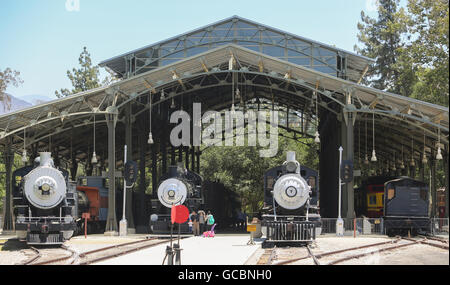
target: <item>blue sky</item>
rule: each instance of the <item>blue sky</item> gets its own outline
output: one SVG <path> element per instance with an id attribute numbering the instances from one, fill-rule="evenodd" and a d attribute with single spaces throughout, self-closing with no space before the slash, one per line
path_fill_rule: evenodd
<path id="1" fill-rule="evenodd" d="M 308 38 L 351 51 L 357 42 L 357 25 L 362 10 L 374 17 L 376 12 L 368 10 L 367 0 L 294 0 L 290 1 L 246 0 L 208 1 L 198 0 L 184 1 L 174 0 L 168 1 L 120 0 L 79 0 L 79 11 L 67 11 L 66 0 L 0 0 L 0 70 L 8 67 L 20 71 L 24 84 L 18 88 L 12 87 L 6 91 L 18 97 L 33 94 L 54 97 L 54 91 L 63 88 L 72 88 L 65 71 L 78 65 L 78 58 L 83 46 L 87 47 L 95 64 L 112 57 L 229 17 L 236 15 Z"/>

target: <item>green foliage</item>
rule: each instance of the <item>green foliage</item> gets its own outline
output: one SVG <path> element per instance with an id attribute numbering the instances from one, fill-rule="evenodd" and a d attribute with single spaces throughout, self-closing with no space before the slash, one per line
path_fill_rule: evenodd
<path id="1" fill-rule="evenodd" d="M 404 70 L 411 69 L 411 63 L 404 57 L 405 49 L 402 37 L 406 32 L 408 23 L 406 14 L 403 8 L 398 9 L 398 4 L 399 0 L 379 0 L 378 19 L 373 19 L 361 12 L 361 17 L 362 23 L 358 23 L 359 34 L 358 35 L 358 40 L 365 45 L 361 48 L 355 46 L 355 50 L 361 54 L 376 60 L 376 64 L 372 65 L 366 74 L 368 79 L 365 83 L 375 88 L 405 95 L 410 90 L 408 86 L 408 80 L 405 80 L 402 75 Z"/>
<path id="2" fill-rule="evenodd" d="M 5 170 L 6 172 L 4 161 L 4 153 L 0 151 L 0 215 L 4 214 L 3 213 L 3 206 L 6 188 L 6 177 Z M 23 167 L 23 163 L 21 160 L 21 156 L 15 153 L 14 157 L 13 168 L 12 166 L 11 175 L 17 169 Z"/>
<path id="3" fill-rule="evenodd" d="M 408 0 L 407 10 L 399 7 L 399 0 L 380 0 L 377 19 L 368 17 L 362 11 L 361 16 L 362 23 L 358 23 L 359 34 L 357 39 L 364 45 L 361 47 L 355 46 L 355 50 L 361 54 L 375 59 L 376 63 L 369 68 L 366 79 L 363 83 L 373 87 L 437 104 L 448 106 L 449 102 L 449 55 L 448 51 L 449 33 L 448 0 Z"/>
<path id="4" fill-rule="evenodd" d="M 266 171 L 273 167 L 280 165 L 285 161 L 287 151 L 295 151 L 297 155 L 297 159 L 300 163 L 317 170 L 318 166 L 318 155 L 316 149 L 317 147 L 311 139 L 299 139 L 301 142 L 311 144 L 311 147 L 293 140 L 285 137 L 286 136 L 292 137 L 292 134 L 288 135 L 284 130 L 279 130 L 280 134 L 278 152 L 274 158 L 261 158 L 259 153 L 260 147 L 211 147 L 204 150 L 201 157 L 201 174 L 205 180 L 215 181 L 219 181 L 232 190 L 239 194 L 243 207 L 248 213 L 256 212 L 262 207 L 263 199 L 263 176 Z"/>
<path id="5" fill-rule="evenodd" d="M 3 72 L 0 68 L 0 102 L 3 102 L 4 107 L 4 111 L 8 111 L 10 109 L 11 99 L 5 92 L 8 87 L 12 85 L 13 86 L 18 87 L 21 83 L 22 85 L 23 81 L 20 77 L 20 72 L 13 70 L 9 68 L 6 68 Z"/>
<path id="6" fill-rule="evenodd" d="M 65 89 L 61 89 L 60 92 L 55 91 L 55 95 L 60 98 L 99 87 L 100 87 L 99 74 L 99 66 L 92 66 L 90 54 L 85 46 L 79 58 L 80 69 L 73 68 L 72 71 L 67 71 L 67 76 L 70 80 L 72 84 L 73 88 L 72 90 Z"/>
<path id="7" fill-rule="evenodd" d="M 412 97 L 445 106 L 449 106 L 449 7 L 449 0 L 409 0 L 408 7 L 412 24 L 409 31 L 413 36 L 414 39 L 410 45 L 409 53 L 414 62 L 418 64 L 418 80 L 413 90 Z"/>

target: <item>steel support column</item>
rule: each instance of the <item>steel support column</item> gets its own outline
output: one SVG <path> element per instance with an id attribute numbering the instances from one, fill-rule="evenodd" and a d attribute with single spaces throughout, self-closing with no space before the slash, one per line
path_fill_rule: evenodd
<path id="1" fill-rule="evenodd" d="M 196 161 L 197 167 L 197 173 L 200 174 L 200 157 L 201 153 L 200 148 L 199 146 L 198 149 L 196 153 L 197 157 Z"/>
<path id="2" fill-rule="evenodd" d="M 169 132 L 170 125 L 168 119 L 168 108 L 166 104 L 163 104 L 164 105 L 160 106 L 161 109 L 161 113 L 162 121 L 161 123 L 163 127 L 162 133 L 162 137 L 160 146 L 160 150 L 162 155 L 162 168 L 161 175 L 167 173 L 167 168 L 168 170 L 167 163 L 168 159 L 167 154 L 167 149 L 169 138 Z"/>
<path id="3" fill-rule="evenodd" d="M 347 146 L 347 126 L 346 122 L 343 118 L 347 114 L 342 114 L 342 118 L 341 123 L 339 130 L 340 130 L 339 136 L 340 134 L 340 144 L 343 148 L 342 160 L 346 160 L 347 158 L 347 151 L 348 153 Z M 341 189 L 341 215 L 344 219 L 347 215 L 348 203 L 347 187 L 347 184 L 344 184 Z"/>
<path id="4" fill-rule="evenodd" d="M 449 218 L 449 164 L 448 166 L 449 161 L 449 157 L 448 152 L 449 148 L 448 145 L 446 145 L 444 155 L 444 165 L 445 185 L 445 217 L 448 218 Z"/>
<path id="5" fill-rule="evenodd" d="M 189 147 L 185 147 L 185 165 L 186 169 L 190 170 L 189 155 L 189 149 L 190 149 Z"/>
<path id="6" fill-rule="evenodd" d="M 152 198 L 155 199 L 157 198 L 157 183 L 158 179 L 157 174 L 157 154 L 156 150 L 157 146 L 158 145 L 154 144 L 151 146 L 151 150 L 152 168 Z"/>
<path id="7" fill-rule="evenodd" d="M 118 229 L 116 214 L 115 195 L 116 164 L 115 149 L 115 140 L 117 117 L 117 113 L 111 113 L 106 115 L 107 124 L 108 130 L 108 180 L 109 178 L 108 187 L 108 214 L 105 232 L 105 234 L 112 235 L 117 235 Z"/>
<path id="8" fill-rule="evenodd" d="M 139 200 L 137 203 L 138 210 L 137 215 L 137 222 L 136 229 L 137 233 L 148 233 L 148 223 L 147 219 L 148 215 L 145 203 L 145 197 L 147 185 L 146 180 L 146 152 L 148 144 L 146 140 L 146 132 L 141 132 L 141 135 L 139 135 L 139 185 L 138 194 Z M 144 124 L 142 122 L 140 129 L 145 130 Z"/>
<path id="9" fill-rule="evenodd" d="M 13 210 L 12 195 L 12 188 L 11 179 L 12 169 L 14 158 L 14 154 L 11 150 L 12 142 L 12 137 L 6 139 L 5 149 L 3 155 L 4 155 L 5 171 L 5 198 L 3 218 L 4 218 L 3 230 L 3 234 L 10 234 L 14 232 Z"/>
<path id="10" fill-rule="evenodd" d="M 432 148 L 431 155 L 431 159 L 429 160 L 430 168 L 430 178 L 431 182 L 430 186 L 431 198 L 431 217 L 436 217 L 437 199 L 436 190 L 436 171 L 437 161 L 435 157 L 436 155 L 435 151 Z"/>
<path id="11" fill-rule="evenodd" d="M 414 166 L 409 166 L 409 170 L 410 176 L 411 178 L 415 179 L 416 175 L 416 167 Z"/>
<path id="12" fill-rule="evenodd" d="M 176 165 L 176 159 L 175 148 L 172 144 L 171 147 L 171 164 L 172 166 Z"/>
<path id="13" fill-rule="evenodd" d="M 76 181 L 76 177 L 78 168 L 78 163 L 75 158 L 74 156 L 72 159 L 71 166 L 70 170 L 71 176 L 72 181 Z"/>
<path id="14" fill-rule="evenodd" d="M 347 114 L 346 127 L 346 147 L 343 148 L 346 149 L 346 159 L 352 161 L 353 161 L 354 157 L 354 116 L 356 116 L 356 113 L 349 112 L 343 115 L 346 116 Z M 346 213 L 347 218 L 355 218 L 354 203 L 354 182 L 352 181 L 345 185 L 346 190 L 347 194 L 347 211 Z M 345 212 L 343 212 L 343 217 L 345 214 Z"/>
<path id="15" fill-rule="evenodd" d="M 421 159 L 419 162 L 419 177 L 420 181 L 425 182 L 426 182 L 425 179 L 425 166 Z"/>
<path id="16" fill-rule="evenodd" d="M 183 160 L 183 147 L 181 146 L 179 147 L 178 148 L 178 161 L 180 164 Z"/>
<path id="17" fill-rule="evenodd" d="M 130 102 L 125 108 L 125 143 L 127 146 L 127 160 L 131 161 L 133 159 L 132 155 L 133 153 L 132 130 L 133 125 L 132 110 L 132 106 Z M 128 229 L 127 230 L 130 235 L 136 233 L 133 214 L 133 189 L 130 188 L 125 191 L 127 191 L 126 196 L 126 216 Z"/>
<path id="18" fill-rule="evenodd" d="M 195 163 L 195 149 L 194 145 L 191 149 L 191 171 L 194 171 L 194 173 L 196 169 L 195 168 L 196 164 Z"/>
<path id="19" fill-rule="evenodd" d="M 319 178 L 320 192 L 320 212 L 322 217 L 329 218 L 336 218 L 338 213 L 338 176 L 339 164 L 338 166 L 339 153 L 338 149 L 340 145 L 339 142 L 339 123 L 335 114 L 331 112 L 326 111 L 321 113 L 321 117 L 319 129 L 321 140 L 320 149 L 319 168 L 320 174 Z"/>

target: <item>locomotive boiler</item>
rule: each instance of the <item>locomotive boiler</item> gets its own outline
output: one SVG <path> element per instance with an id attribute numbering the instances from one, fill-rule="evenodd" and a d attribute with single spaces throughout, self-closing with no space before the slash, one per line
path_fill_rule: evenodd
<path id="1" fill-rule="evenodd" d="M 169 166 L 168 173 L 162 176 L 157 192 L 157 199 L 152 199 L 152 214 L 150 220 L 150 228 L 152 233 L 170 233 L 171 225 L 170 211 L 172 206 L 185 205 L 190 211 L 197 210 L 204 205 L 204 199 L 202 191 L 202 179 L 200 175 L 186 169 L 181 164 L 177 166 Z M 183 233 L 189 233 L 189 228 L 187 223 L 180 225 L 180 231 Z"/>
<path id="2" fill-rule="evenodd" d="M 69 183 L 67 171 L 56 168 L 50 154 L 52 153 L 44 152 L 35 160 L 34 166 L 29 166 L 16 170 L 13 174 L 13 198 L 15 218 L 15 229 L 20 240 L 23 240 L 32 245 L 47 244 L 52 244 L 56 245 L 61 244 L 72 237 L 76 228 L 76 223 L 74 219 L 78 215 L 77 210 L 77 197 L 75 184 Z"/>
<path id="3" fill-rule="evenodd" d="M 318 177 L 317 172 L 305 167 L 301 166 L 295 157 L 295 152 L 288 152 L 286 161 L 279 167 L 269 170 L 265 176 L 265 205 L 262 226 L 263 234 L 266 238 L 263 245 L 267 247 L 278 245 L 294 245 L 307 244 L 315 240 L 316 235 L 319 234 L 321 229 L 318 202 Z"/>

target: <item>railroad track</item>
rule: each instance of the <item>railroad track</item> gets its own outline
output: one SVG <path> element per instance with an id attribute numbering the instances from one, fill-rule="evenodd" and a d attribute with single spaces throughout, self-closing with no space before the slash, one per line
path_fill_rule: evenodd
<path id="1" fill-rule="evenodd" d="M 397 249 L 407 247 L 413 245 L 419 244 L 421 242 L 417 240 L 416 240 L 401 238 L 397 240 L 405 240 L 410 241 L 409 243 L 399 244 L 399 242 L 393 246 L 385 247 L 373 251 L 356 254 L 337 259 L 330 262 L 326 265 L 335 265 L 342 262 L 363 257 L 368 256 L 379 253 Z"/>
<path id="2" fill-rule="evenodd" d="M 429 240 L 437 241 L 445 244 L 449 244 L 449 240 L 447 239 L 437 237 L 429 235 L 419 235 L 419 237 L 428 239 Z"/>
<path id="3" fill-rule="evenodd" d="M 20 265 L 29 265 L 31 264 L 38 259 L 41 258 L 41 252 L 37 249 L 33 247 L 30 247 L 30 249 L 34 252 L 34 256 L 21 263 L 17 264 Z"/>
<path id="4" fill-rule="evenodd" d="M 162 240 L 157 238 L 149 238 L 149 239 L 130 242 L 106 247 L 94 250 L 81 253 L 76 252 L 66 247 L 64 249 L 71 252 L 70 256 L 41 261 L 42 262 L 28 263 L 34 265 L 87 265 L 95 263 L 117 257 L 134 252 L 166 243 L 170 242 L 170 239 L 166 239 Z"/>
<path id="5" fill-rule="evenodd" d="M 293 263 L 302 260 L 310 258 L 312 258 L 315 264 L 318 265 L 321 263 L 317 260 L 327 256 L 335 255 L 347 252 L 352 251 L 374 247 L 386 245 L 396 243 L 400 240 L 398 239 L 389 241 L 361 246 L 345 249 L 328 252 L 325 253 L 313 254 L 311 249 L 308 245 L 307 250 L 307 255 L 301 257 L 283 261 L 273 264 L 276 265 L 285 265 Z"/>
<path id="6" fill-rule="evenodd" d="M 356 259 L 376 254 L 406 247 L 414 245 L 421 244 L 427 245 L 443 249 L 449 250 L 448 241 L 441 239 L 435 239 L 438 243 L 431 242 L 426 238 L 420 239 L 404 238 L 398 237 L 394 240 L 361 246 L 345 249 L 333 251 L 322 253 L 314 254 L 309 246 L 306 247 L 306 251 L 305 255 L 298 258 L 291 259 L 287 260 L 283 260 L 275 263 L 271 262 L 270 265 L 286 265 L 291 264 L 298 261 L 308 259 L 312 259 L 315 265 L 321 265 L 320 259 L 354 251 L 358 251 L 363 249 L 367 249 L 377 247 L 381 247 L 371 251 L 361 252 L 351 255 L 338 258 L 323 264 L 330 265 L 335 265 L 349 260 Z"/>
<path id="7" fill-rule="evenodd" d="M 273 260 L 276 258 L 277 254 L 277 248 L 275 247 L 271 249 L 266 249 L 265 251 L 258 260 L 257 265 L 271 265 Z"/>
<path id="8" fill-rule="evenodd" d="M 423 244 L 442 249 L 449 250 L 448 242 L 447 240 L 429 236 L 419 236 L 423 239 L 417 242 Z M 415 241 L 414 239 L 408 238 L 403 238 L 410 241 Z"/>

